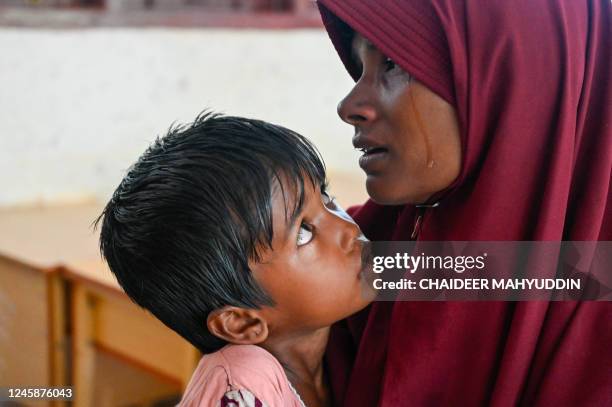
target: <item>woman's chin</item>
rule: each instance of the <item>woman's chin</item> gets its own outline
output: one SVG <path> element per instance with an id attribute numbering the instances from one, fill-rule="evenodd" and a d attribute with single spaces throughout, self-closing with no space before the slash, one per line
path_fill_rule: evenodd
<path id="1" fill-rule="evenodd" d="M 397 187 L 397 177 L 387 177 L 379 175 L 367 175 L 366 182 L 366 190 L 371 199 L 378 204 L 383 205 L 395 205 L 418 204 L 426 202 L 430 195 L 421 193 L 409 187 L 411 182 L 407 181 L 404 188 L 400 190 Z"/>

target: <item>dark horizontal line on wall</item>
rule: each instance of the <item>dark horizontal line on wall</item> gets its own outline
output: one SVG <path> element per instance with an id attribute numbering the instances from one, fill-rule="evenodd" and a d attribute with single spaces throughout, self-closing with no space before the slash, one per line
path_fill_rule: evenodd
<path id="1" fill-rule="evenodd" d="M 218 28 L 241 29 L 280 29 L 323 28 L 319 14 L 311 11 L 303 13 L 281 12 L 243 12 L 195 11 L 176 11 L 172 12 L 148 10 L 117 12 L 109 12 L 98 9 L 29 9 L 0 7 L 0 27 L 7 27 L 73 29 L 107 27 L 129 27 L 133 28 L 162 27 L 185 28 Z"/>

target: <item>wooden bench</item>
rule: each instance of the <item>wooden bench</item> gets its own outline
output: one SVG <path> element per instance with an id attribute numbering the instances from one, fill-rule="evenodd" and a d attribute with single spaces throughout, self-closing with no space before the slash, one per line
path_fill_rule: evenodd
<path id="1" fill-rule="evenodd" d="M 0 328 L 0 361 L 0 386 L 47 386 L 74 385 L 75 406 L 103 405 L 99 399 L 93 400 L 95 384 L 100 380 L 96 375 L 96 353 L 104 353 L 150 373 L 180 392 L 184 389 L 200 357 L 199 351 L 148 313 L 131 302 L 118 285 L 99 254 L 97 241 L 99 236 L 91 230 L 91 223 L 102 210 L 97 204 L 40 208 L 20 208 L 0 210 Z M 145 403 L 168 393 L 167 388 L 149 388 L 141 395 L 128 394 L 120 395 L 124 401 Z M 108 401 L 108 406 L 116 402 L 116 398 Z"/>

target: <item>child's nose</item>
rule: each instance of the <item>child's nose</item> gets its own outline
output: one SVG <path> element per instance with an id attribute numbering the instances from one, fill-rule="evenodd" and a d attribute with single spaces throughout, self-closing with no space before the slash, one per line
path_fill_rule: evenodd
<path id="1" fill-rule="evenodd" d="M 343 251 L 348 253 L 353 251 L 358 243 L 358 239 L 362 234 L 360 229 L 358 225 L 347 215 L 348 219 L 345 217 L 338 214 L 336 216 L 339 223 L 337 240 L 338 238 L 338 244 Z"/>

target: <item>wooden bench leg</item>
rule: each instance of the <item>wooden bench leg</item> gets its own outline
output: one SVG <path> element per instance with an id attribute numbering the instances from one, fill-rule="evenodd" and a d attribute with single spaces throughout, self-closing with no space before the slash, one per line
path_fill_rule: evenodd
<path id="1" fill-rule="evenodd" d="M 93 344 L 93 310 L 85 288 L 76 282 L 72 288 L 72 296 L 71 307 L 73 327 L 72 331 L 73 337 L 73 358 L 72 365 L 74 397 L 74 405 L 77 407 L 88 407 L 93 405 L 93 396 L 94 364 L 95 350 Z"/>

